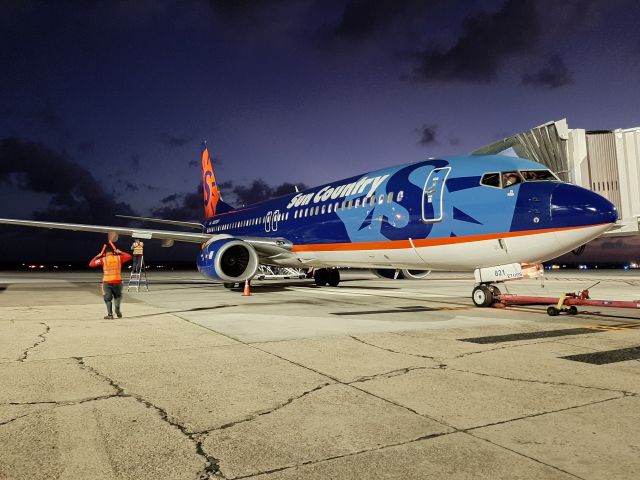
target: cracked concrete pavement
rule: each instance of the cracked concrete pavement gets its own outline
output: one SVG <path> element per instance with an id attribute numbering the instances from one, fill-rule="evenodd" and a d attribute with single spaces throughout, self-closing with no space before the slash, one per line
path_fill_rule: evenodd
<path id="1" fill-rule="evenodd" d="M 475 309 L 468 298 L 473 282 L 462 274 L 437 274 L 423 282 L 381 281 L 361 272 L 345 272 L 342 287 L 319 289 L 304 281 L 258 284 L 248 299 L 218 286 L 204 284 L 194 272 L 153 274 L 150 292 L 125 295 L 123 320 L 105 320 L 93 273 L 29 274 L 3 274 L 0 301 L 0 479 L 265 479 L 467 479 L 565 479 L 634 478 L 640 470 L 640 360 L 634 359 L 600 365 L 577 362 L 561 357 L 640 346 L 640 320 L 633 312 L 617 310 L 587 313 L 572 317 L 547 318 L 542 308 Z M 640 279 L 631 272 L 600 273 L 581 280 L 554 273 L 543 289 L 548 292 L 576 290 L 597 278 L 605 296 L 625 290 L 629 297 Z M 509 284 L 511 291 L 534 294 L 540 285 L 526 281 Z M 516 334 L 510 339 L 475 344 L 469 338 Z M 563 334 L 546 338 L 543 333 L 560 330 Z"/>

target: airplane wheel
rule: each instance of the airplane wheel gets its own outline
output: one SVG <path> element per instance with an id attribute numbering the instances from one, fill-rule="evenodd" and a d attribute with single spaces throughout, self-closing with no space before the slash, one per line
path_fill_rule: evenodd
<path id="1" fill-rule="evenodd" d="M 575 315 L 579 312 L 578 311 L 577 307 L 572 305 L 572 306 L 569 307 L 568 311 L 569 315 Z"/>
<path id="2" fill-rule="evenodd" d="M 338 269 L 330 269 L 332 270 L 328 270 L 328 284 L 333 287 L 337 287 L 340 282 L 340 273 Z"/>
<path id="3" fill-rule="evenodd" d="M 558 316 L 560 312 L 561 311 L 554 306 L 549 306 L 547 309 L 547 314 L 550 316 Z"/>
<path id="4" fill-rule="evenodd" d="M 472 293 L 472 298 L 475 305 L 479 307 L 488 307 L 492 304 L 494 299 L 493 294 L 491 289 L 485 285 L 482 285 L 475 287 Z"/>
<path id="5" fill-rule="evenodd" d="M 318 286 L 326 286 L 329 280 L 329 274 L 327 270 L 328 269 L 321 268 L 323 269 L 318 269 L 314 272 L 314 276 L 315 284 Z"/>
<path id="6" fill-rule="evenodd" d="M 233 282 L 227 282 L 223 283 L 223 286 L 228 289 L 232 289 L 234 288 L 236 284 Z"/>

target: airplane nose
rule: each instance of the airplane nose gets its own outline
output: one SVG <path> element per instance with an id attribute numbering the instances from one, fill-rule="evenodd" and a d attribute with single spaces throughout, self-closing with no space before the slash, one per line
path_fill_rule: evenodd
<path id="1" fill-rule="evenodd" d="M 553 192 L 551 196 L 551 216 L 554 226 L 561 227 L 565 227 L 584 226 L 615 223 L 618 217 L 618 213 L 615 205 L 605 198 L 598 194 L 578 186 L 570 184 L 560 184 Z"/>

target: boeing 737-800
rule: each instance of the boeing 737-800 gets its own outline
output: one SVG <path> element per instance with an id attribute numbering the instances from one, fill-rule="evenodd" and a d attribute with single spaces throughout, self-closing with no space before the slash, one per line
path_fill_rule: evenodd
<path id="1" fill-rule="evenodd" d="M 146 239 L 160 239 L 168 247 L 176 241 L 202 244 L 196 263 L 202 276 L 225 283 L 243 282 L 252 278 L 260 264 L 294 267 L 316 267 L 316 284 L 339 285 L 338 267 L 358 267 L 376 269 L 475 271 L 477 284 L 472 295 L 475 305 L 488 306 L 495 290 L 491 282 L 521 277 L 522 265 L 534 265 L 561 255 L 599 236 L 611 228 L 618 218 L 615 206 L 600 195 L 572 184 L 562 182 L 543 165 L 526 159 L 502 156 L 461 156 L 432 159 L 377 170 L 235 210 L 222 201 L 207 148 L 205 143 L 201 157 L 205 218 L 203 224 L 159 219 L 143 219 L 161 223 L 201 229 L 197 232 L 73 224 L 0 218 L 0 223 L 54 229 L 112 233 Z"/>

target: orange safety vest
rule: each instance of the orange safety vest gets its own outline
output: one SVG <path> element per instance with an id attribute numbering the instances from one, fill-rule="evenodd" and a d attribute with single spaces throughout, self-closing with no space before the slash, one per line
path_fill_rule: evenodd
<path id="1" fill-rule="evenodd" d="M 107 255 L 102 259 L 103 275 L 103 282 L 112 283 L 118 283 L 122 282 L 121 271 L 121 260 L 119 255 Z"/>

